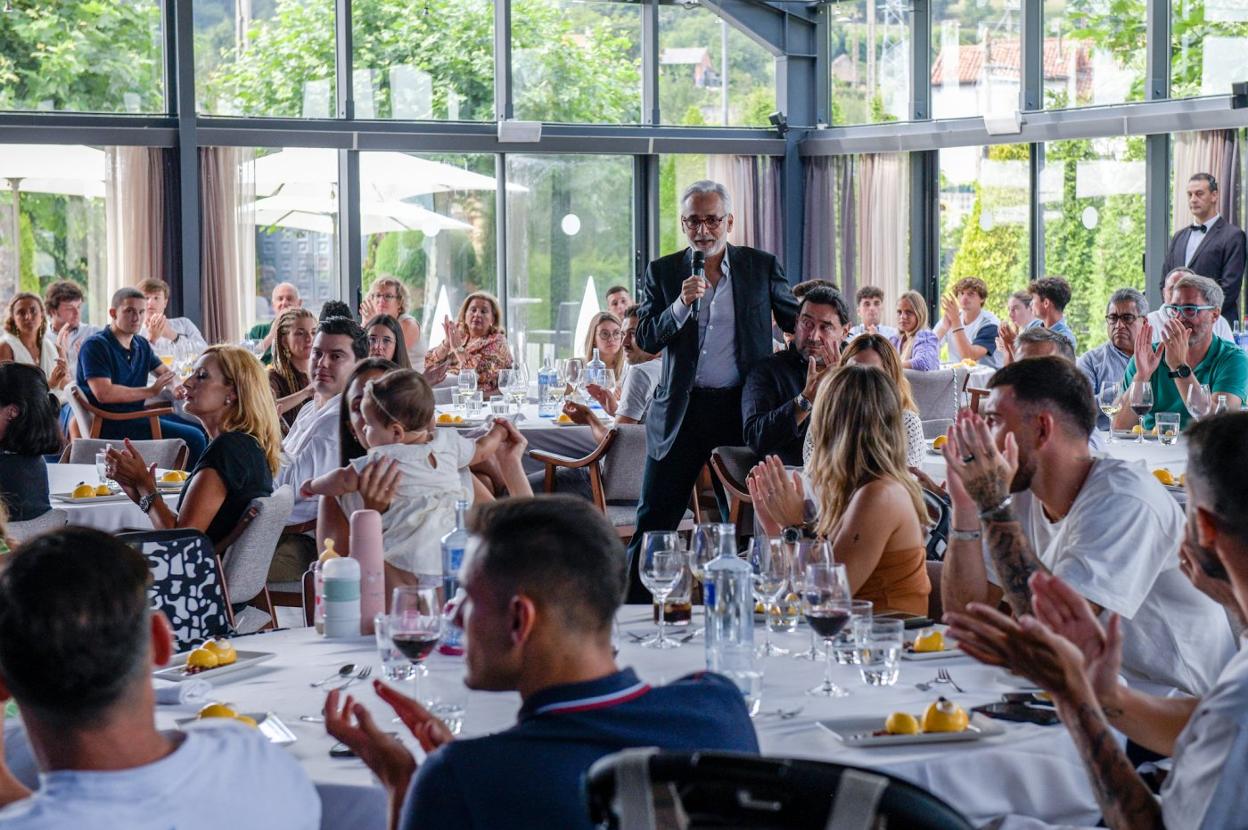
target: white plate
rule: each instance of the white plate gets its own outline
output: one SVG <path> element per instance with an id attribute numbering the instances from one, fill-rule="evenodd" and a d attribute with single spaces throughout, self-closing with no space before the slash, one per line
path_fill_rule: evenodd
<path id="1" fill-rule="evenodd" d="M 935 743 L 974 741 L 1003 734 L 1005 730 L 1001 724 L 978 713 L 971 713 L 970 725 L 965 731 L 954 733 L 921 733 L 914 735 L 874 735 L 876 731 L 883 729 L 887 717 L 860 717 L 820 720 L 818 725 L 830 732 L 845 745 L 855 747 L 872 747 Z"/>
<path id="2" fill-rule="evenodd" d="M 273 713 L 255 712 L 238 713 L 256 720 L 256 728 L 272 743 L 279 746 L 284 746 L 295 743 L 297 738 L 291 730 Z M 176 720 L 177 725 L 181 727 L 191 723 L 210 722 L 221 719 L 202 719 L 191 717 Z"/>
<path id="3" fill-rule="evenodd" d="M 112 493 L 106 496 L 94 496 L 77 498 L 72 495 L 72 491 L 69 492 L 51 493 L 49 497 L 63 503 L 79 505 L 123 502 L 130 501 L 129 497 L 124 493 Z"/>
<path id="4" fill-rule="evenodd" d="M 934 630 L 940 631 L 944 636 L 946 648 L 938 652 L 914 652 L 903 647 L 901 659 L 909 661 L 926 661 L 946 659 L 963 656 L 964 652 L 956 648 L 956 641 L 948 635 L 948 626 L 941 624 L 935 624 L 926 628 L 906 632 L 906 647 L 912 646 L 919 634 Z"/>
<path id="5" fill-rule="evenodd" d="M 207 679 L 216 682 L 220 677 L 249 668 L 274 658 L 275 654 L 271 652 L 259 652 L 236 650 L 237 659 L 234 663 L 189 674 L 183 669 L 190 652 L 185 652 L 174 655 L 168 666 L 154 672 L 153 676 L 167 680 L 178 682 L 193 678 Z"/>

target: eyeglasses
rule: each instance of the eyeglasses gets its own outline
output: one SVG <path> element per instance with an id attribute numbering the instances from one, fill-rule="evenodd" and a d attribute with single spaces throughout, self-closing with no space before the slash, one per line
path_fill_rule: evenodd
<path id="1" fill-rule="evenodd" d="M 1130 327 L 1139 319 L 1139 315 L 1131 314 L 1111 314 L 1105 315 L 1105 321 L 1112 327 L 1120 323 L 1126 326 Z"/>
<path id="2" fill-rule="evenodd" d="M 681 221 L 683 226 L 688 230 L 695 230 L 700 226 L 704 226 L 709 230 L 713 231 L 718 229 L 727 215 L 722 216 L 708 216 L 702 217 L 694 216 L 682 217 Z"/>
<path id="3" fill-rule="evenodd" d="M 606 332 L 608 331 L 599 331 L 597 335 L 598 339 L 608 341 L 618 341 L 622 340 L 624 335 L 622 331 Z"/>
<path id="4" fill-rule="evenodd" d="M 1216 307 L 1212 305 L 1188 305 L 1166 304 L 1162 307 L 1171 319 L 1181 317 L 1190 320 L 1195 319 L 1199 312 L 1214 310 Z"/>
<path id="5" fill-rule="evenodd" d="M 379 293 L 371 295 L 375 298 L 381 300 L 393 301 L 398 299 L 398 295 L 391 293 Z"/>

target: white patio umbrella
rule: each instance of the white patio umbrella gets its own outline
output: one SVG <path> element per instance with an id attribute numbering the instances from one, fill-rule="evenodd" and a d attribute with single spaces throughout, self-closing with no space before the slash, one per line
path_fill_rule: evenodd
<path id="1" fill-rule="evenodd" d="M 360 171 L 362 198 L 381 201 L 398 200 L 413 196 L 452 191 L 491 191 L 497 186 L 494 178 L 448 164 L 393 151 L 377 151 L 360 153 Z M 257 159 L 253 162 L 256 193 L 269 194 L 288 191 L 292 185 L 336 183 L 338 179 L 337 150 L 324 148 L 289 148 Z M 508 190 L 522 192 L 527 190 L 520 185 L 508 184 Z"/>
<path id="2" fill-rule="evenodd" d="M 581 342 L 583 343 L 588 333 L 591 320 L 600 310 L 594 278 L 590 275 L 587 279 L 585 290 L 578 315 L 572 347 L 574 355 Z"/>
<path id="3" fill-rule="evenodd" d="M 330 197 L 304 198 L 282 194 L 258 199 L 254 204 L 257 226 L 274 225 L 332 234 L 336 226 L 337 200 Z M 473 226 L 459 220 L 439 214 L 417 205 L 395 201 L 383 202 L 361 201 L 361 234 L 366 235 L 405 230 L 419 230 L 431 236 L 443 230 L 473 230 Z"/>

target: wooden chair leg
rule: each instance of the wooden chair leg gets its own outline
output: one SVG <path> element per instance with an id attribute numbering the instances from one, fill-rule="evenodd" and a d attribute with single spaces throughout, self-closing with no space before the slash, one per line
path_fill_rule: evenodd
<path id="1" fill-rule="evenodd" d="M 228 585 L 226 581 L 223 563 L 220 555 L 215 555 L 221 589 L 225 607 L 225 611 L 230 628 L 234 629 L 236 624 L 229 593 Z"/>

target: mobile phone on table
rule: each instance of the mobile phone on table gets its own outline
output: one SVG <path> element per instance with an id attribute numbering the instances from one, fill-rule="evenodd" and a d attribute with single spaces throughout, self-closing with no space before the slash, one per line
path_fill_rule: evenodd
<path id="1" fill-rule="evenodd" d="M 899 620 L 903 621 L 903 629 L 908 630 L 920 629 L 930 627 L 936 623 L 933 620 L 926 616 L 905 612 L 888 612 L 874 615 L 876 619 L 886 619 Z"/>
<path id="2" fill-rule="evenodd" d="M 330 748 L 329 753 L 330 757 L 335 758 L 350 758 L 357 757 L 353 750 L 348 746 L 342 742 L 338 742 Z M 398 732 L 387 732 L 390 737 L 398 738 Z"/>
<path id="3" fill-rule="evenodd" d="M 1045 726 L 1054 725 L 1060 723 L 1057 713 L 1051 708 L 1013 702 L 999 702 L 974 707 L 971 711 L 981 713 L 990 718 L 1014 722 L 1029 723 Z"/>

